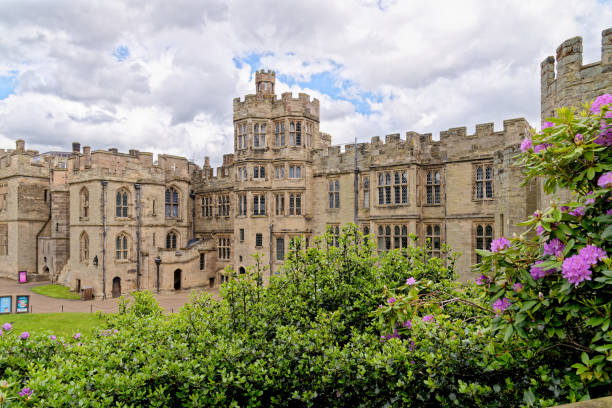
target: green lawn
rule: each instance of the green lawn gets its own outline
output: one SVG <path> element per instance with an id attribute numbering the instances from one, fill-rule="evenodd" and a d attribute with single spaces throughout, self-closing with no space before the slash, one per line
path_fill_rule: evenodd
<path id="1" fill-rule="evenodd" d="M 45 285 L 33 287 L 30 289 L 34 292 L 38 294 L 54 298 L 69 299 L 80 299 L 80 295 L 76 293 L 72 292 L 66 287 L 62 285 L 54 284 Z"/>
<path id="2" fill-rule="evenodd" d="M 0 326 L 7 322 L 12 324 L 13 328 L 12 332 L 19 334 L 25 331 L 32 333 L 42 332 L 48 330 L 56 335 L 71 336 L 78 332 L 85 334 L 88 333 L 97 326 L 103 323 L 102 317 L 97 313 L 40 313 L 36 314 L 16 314 L 0 315 Z"/>

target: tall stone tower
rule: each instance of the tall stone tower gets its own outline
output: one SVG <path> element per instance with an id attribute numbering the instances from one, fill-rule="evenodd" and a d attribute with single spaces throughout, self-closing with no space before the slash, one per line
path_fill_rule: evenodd
<path id="1" fill-rule="evenodd" d="M 601 54 L 601 60 L 587 65 L 583 65 L 582 42 L 582 37 L 574 37 L 563 42 L 556 50 L 556 57 L 548 56 L 541 64 L 541 118 L 542 124 L 547 118 L 555 116 L 555 110 L 563 106 L 580 108 L 583 103 L 591 101 L 600 95 L 607 93 L 612 93 L 612 27 L 602 31 Z M 544 194 L 542 180 L 540 180 L 538 191 L 538 208 L 545 208 L 549 206 L 552 197 Z M 569 191 L 562 190 L 555 194 L 561 201 L 567 201 L 571 199 Z"/>
<path id="2" fill-rule="evenodd" d="M 555 116 L 555 109 L 564 106 L 580 107 L 583 103 L 594 99 L 598 96 L 605 93 L 612 93 L 612 27 L 602 31 L 601 60 L 587 65 L 582 65 L 582 37 L 574 37 L 563 42 L 556 50 L 556 57 L 548 56 L 541 64 L 541 119 L 543 123 L 547 117 Z"/>
<path id="3" fill-rule="evenodd" d="M 319 134 L 319 101 L 301 92 L 296 99 L 289 93 L 283 93 L 279 99 L 275 94 L 275 71 L 263 70 L 255 72 L 256 94 L 246 95 L 245 99 L 236 98 L 233 103 L 234 137 L 234 168 L 235 180 L 232 202 L 235 202 L 236 215 L 234 221 L 232 260 L 236 270 L 241 271 L 255 262 L 251 255 L 256 252 L 261 253 L 263 264 L 269 269 L 267 275 L 282 263 L 283 255 L 289 248 L 289 239 L 293 236 L 307 236 L 312 232 L 308 220 L 311 214 L 312 190 L 309 186 L 312 181 L 311 152 L 315 149 L 329 144 L 329 140 Z"/>

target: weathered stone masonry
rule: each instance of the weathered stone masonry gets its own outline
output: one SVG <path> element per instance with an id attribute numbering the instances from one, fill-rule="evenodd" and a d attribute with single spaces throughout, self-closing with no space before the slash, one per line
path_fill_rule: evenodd
<path id="1" fill-rule="evenodd" d="M 328 229 L 337 234 L 345 224 L 355 221 L 362 231 L 373 236 L 380 251 L 407 246 L 409 233 L 432 242 L 432 255 L 439 256 L 442 243 L 463 254 L 456 263 L 462 279 L 470 278 L 470 266 L 478 261 L 474 249 L 488 246 L 494 237 L 522 232 L 515 224 L 549 201 L 536 182 L 519 189 L 522 173 L 513 164 L 521 140 L 533 130 L 524 119 L 504 120 L 503 129 L 495 130 L 492 123 L 478 124 L 470 136 L 464 126 L 443 131 L 436 142 L 431 135 L 411 132 L 371 138 L 371 142 L 332 147 L 331 136 L 319 130 L 319 101 L 304 94 L 275 96 L 275 72 L 261 71 L 255 73 L 255 94 L 234 99 L 234 152 L 223 156 L 222 166 L 212 169 L 208 157 L 201 168 L 182 157 L 159 155 L 155 162 L 152 154 L 133 150 L 126 154 L 113 149 L 94 151 L 75 143 L 71 152 L 38 153 L 26 150 L 24 141 L 17 141 L 16 150 L 0 151 L 0 275 L 16 279 L 18 270 L 27 270 L 31 278 L 59 280 L 76 290 L 92 286 L 96 297 L 113 296 L 139 289 L 169 291 L 217 285 L 225 279 L 224 269 L 229 266 L 240 273 L 255 265 L 254 253 L 260 254 L 260 264 L 267 269 L 263 280 L 278 272 L 292 237 L 303 237 L 305 245 Z M 612 90 L 612 28 L 602 32 L 602 61 L 582 66 L 582 41 L 580 36 L 566 41 L 557 49 L 556 59 L 548 56 L 541 66 L 542 121 L 560 105 L 579 105 Z"/>

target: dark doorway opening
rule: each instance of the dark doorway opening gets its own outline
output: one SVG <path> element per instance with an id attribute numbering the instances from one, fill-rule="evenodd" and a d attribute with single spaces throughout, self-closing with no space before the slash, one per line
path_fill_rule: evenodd
<path id="1" fill-rule="evenodd" d="M 121 296 L 121 279 L 118 277 L 114 277 L 112 283 L 112 297 L 115 298 Z"/>
<path id="2" fill-rule="evenodd" d="M 76 290 L 75 288 L 76 293 L 80 293 L 81 289 L 81 281 L 82 280 L 78 279 L 76 281 Z"/>
<path id="3" fill-rule="evenodd" d="M 245 274 L 246 273 L 245 268 L 241 266 L 239 269 L 239 273 L 241 274 Z"/>
<path id="4" fill-rule="evenodd" d="M 209 287 L 212 288 L 214 287 L 215 283 L 215 278 L 209 278 Z"/>
<path id="5" fill-rule="evenodd" d="M 178 269 L 174 271 L 174 290 L 180 290 L 181 288 L 181 271 L 182 270 Z"/>

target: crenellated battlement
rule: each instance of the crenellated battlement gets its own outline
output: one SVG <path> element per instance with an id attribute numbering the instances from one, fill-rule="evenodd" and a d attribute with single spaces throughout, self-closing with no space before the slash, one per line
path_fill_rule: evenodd
<path id="1" fill-rule="evenodd" d="M 495 130 L 493 123 L 476 124 L 474 133 L 468 134 L 467 127 L 456 127 L 439 133 L 439 140 L 433 140 L 431 133 L 420 133 L 408 131 L 403 138 L 399 133 L 385 135 L 384 140 L 379 135 L 371 138 L 370 142 L 364 143 L 328 146 L 313 151 L 313 161 L 323 168 L 327 166 L 334 166 L 349 169 L 353 167 L 356 154 L 359 166 L 367 165 L 390 160 L 397 163 L 421 162 L 426 163 L 441 162 L 445 156 L 447 160 L 472 158 L 476 156 L 492 156 L 495 151 L 518 144 L 525 137 L 529 134 L 531 128 L 524 118 L 504 120 L 502 130 Z"/>
<path id="2" fill-rule="evenodd" d="M 564 41 L 556 50 L 556 57 L 548 56 L 541 63 L 541 119 L 543 122 L 548 117 L 554 116 L 554 110 L 562 106 L 580 106 L 583 101 L 591 100 L 611 89 L 612 83 L 610 72 L 612 72 L 612 27 L 602 31 L 601 38 L 601 60 L 583 66 L 583 54 L 582 37 L 577 36 Z"/>
<path id="3" fill-rule="evenodd" d="M 296 98 L 291 92 L 286 92 L 279 97 L 274 95 L 269 98 L 262 99 L 260 95 L 256 94 L 245 95 L 244 99 L 238 98 L 234 98 L 233 103 L 234 121 L 241 120 L 250 117 L 260 117 L 275 118 L 289 115 L 300 116 L 305 116 L 316 121 L 319 121 L 320 104 L 319 100 L 305 93 L 299 93 Z"/>

